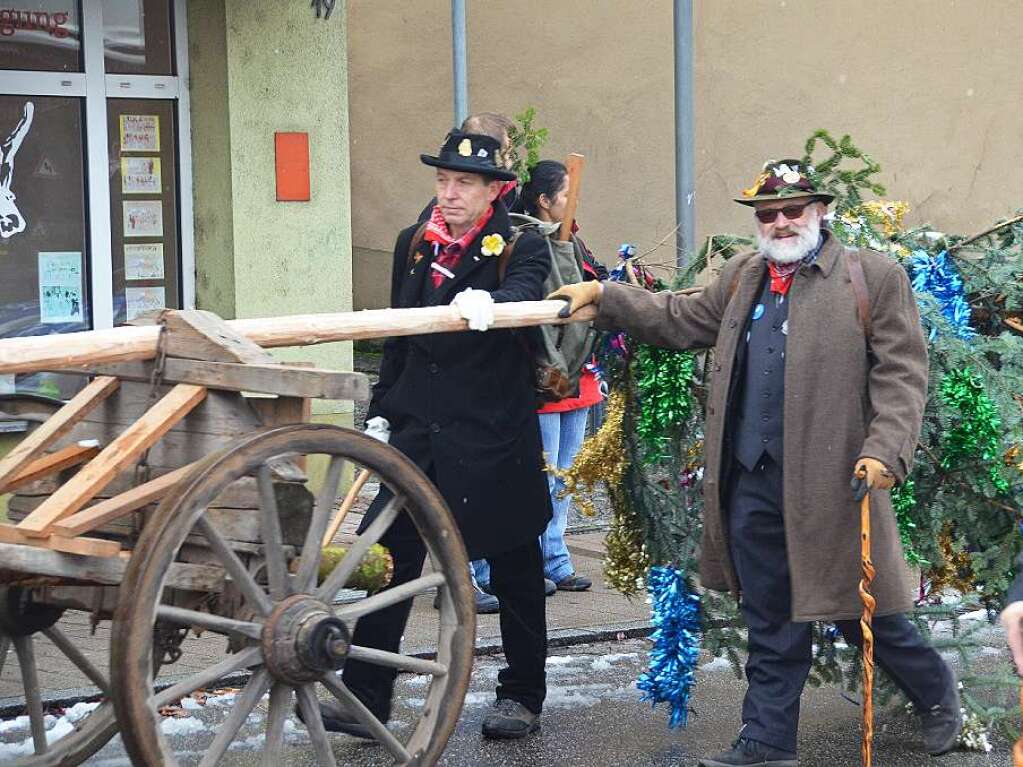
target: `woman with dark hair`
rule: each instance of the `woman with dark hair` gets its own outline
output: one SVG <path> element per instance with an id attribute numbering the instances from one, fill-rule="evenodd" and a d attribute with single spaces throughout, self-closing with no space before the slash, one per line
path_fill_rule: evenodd
<path id="1" fill-rule="evenodd" d="M 560 471 L 570 468 L 583 442 L 589 408 L 603 400 L 597 378 L 590 368 L 585 365 L 580 374 L 578 395 L 546 404 L 538 410 L 543 447 L 548 465 Z M 566 212 L 569 180 L 566 168 L 561 162 L 543 160 L 531 169 L 530 179 L 522 188 L 518 207 L 524 215 L 513 216 L 513 221 L 520 227 L 534 227 L 550 240 L 556 239 Z M 545 576 L 556 583 L 557 589 L 565 591 L 582 591 L 590 588 L 592 583 L 589 579 L 576 574 L 564 537 L 572 496 L 560 497 L 564 489 L 563 481 L 550 472 L 547 479 L 555 514 L 541 538 L 544 558 Z M 608 275 L 606 268 L 596 260 L 575 233 L 577 227 L 573 224 L 572 241 L 576 258 L 585 280 L 604 280 Z"/>

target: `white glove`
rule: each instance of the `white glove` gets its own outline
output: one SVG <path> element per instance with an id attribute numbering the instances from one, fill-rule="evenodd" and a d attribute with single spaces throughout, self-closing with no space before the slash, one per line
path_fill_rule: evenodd
<path id="1" fill-rule="evenodd" d="M 385 418 L 380 416 L 376 416 L 366 421 L 365 434 L 384 443 L 389 443 L 390 427 L 389 421 Z"/>
<path id="2" fill-rule="evenodd" d="M 462 318 L 466 319 L 470 330 L 485 331 L 494 323 L 494 302 L 489 292 L 469 288 L 455 295 L 451 304 L 457 307 Z"/>

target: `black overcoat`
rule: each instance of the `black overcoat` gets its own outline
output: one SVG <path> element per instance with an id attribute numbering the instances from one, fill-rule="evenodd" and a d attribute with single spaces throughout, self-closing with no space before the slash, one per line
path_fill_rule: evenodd
<path id="1" fill-rule="evenodd" d="M 391 423 L 390 443 L 430 474 L 453 512 L 472 559 L 503 553 L 541 535 L 552 515 L 534 395 L 532 359 L 523 337 L 508 329 L 485 330 L 390 338 L 385 344 L 379 380 L 374 387 L 367 418 L 383 416 Z M 407 228 L 398 235 L 393 258 L 391 306 L 401 308 L 449 304 L 455 295 L 469 287 L 490 292 L 496 303 L 543 299 L 542 285 L 550 269 L 549 252 L 542 238 L 526 231 L 517 240 L 502 283 L 498 277 L 498 257 L 481 255 L 482 237 L 496 232 L 510 242 L 511 230 L 507 209 L 498 201 L 491 220 L 465 253 L 451 278 L 435 289 L 429 279 L 433 245 L 425 241 L 417 248 L 417 258 L 409 264 L 409 247 L 417 226 Z"/>

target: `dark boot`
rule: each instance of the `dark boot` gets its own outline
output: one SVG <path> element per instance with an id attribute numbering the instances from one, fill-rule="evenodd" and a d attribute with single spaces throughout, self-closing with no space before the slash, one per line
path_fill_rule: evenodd
<path id="1" fill-rule="evenodd" d="M 514 739 L 521 738 L 538 730 L 540 726 L 539 715 L 534 713 L 517 701 L 509 699 L 500 699 L 493 705 L 484 718 L 482 726 L 482 733 L 484 737 L 496 739 Z"/>
<path id="2" fill-rule="evenodd" d="M 953 749 L 957 745 L 962 728 L 963 719 L 957 681 L 950 669 L 951 682 L 942 701 L 920 714 L 925 746 L 928 753 L 933 756 L 941 755 Z"/>
<path id="3" fill-rule="evenodd" d="M 699 765 L 703 767 L 798 767 L 798 761 L 795 753 L 779 750 L 754 740 L 741 737 L 734 742 L 730 750 L 700 760 Z"/>
<path id="4" fill-rule="evenodd" d="M 376 739 L 367 727 L 359 721 L 336 699 L 319 700 L 320 711 L 325 729 L 329 732 L 337 732 L 347 734 L 354 737 L 371 740 Z M 379 716 L 377 712 L 372 712 L 384 725 L 388 721 L 389 715 Z M 300 707 L 296 705 L 295 712 L 299 719 L 305 724 Z"/>
<path id="5" fill-rule="evenodd" d="M 588 578 L 575 574 L 573 574 L 557 582 L 556 587 L 559 590 L 573 592 L 585 591 L 591 588 L 593 582 Z"/>

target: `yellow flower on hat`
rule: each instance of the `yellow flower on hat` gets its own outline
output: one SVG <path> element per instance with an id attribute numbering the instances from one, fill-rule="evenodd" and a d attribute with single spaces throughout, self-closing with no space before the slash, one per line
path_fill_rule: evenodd
<path id="1" fill-rule="evenodd" d="M 756 179 L 751 187 L 742 190 L 742 195 L 748 198 L 755 197 L 763 184 L 769 178 L 769 174 L 766 172 L 762 172 Z"/>
<path id="2" fill-rule="evenodd" d="M 506 243 L 504 239 L 500 234 L 494 233 L 484 237 L 481 244 L 481 251 L 482 255 L 490 257 L 500 255 L 504 250 Z"/>
<path id="3" fill-rule="evenodd" d="M 459 143 L 458 147 L 458 151 L 459 155 L 466 157 L 470 156 L 472 153 L 472 146 L 470 138 L 465 138 Z"/>

